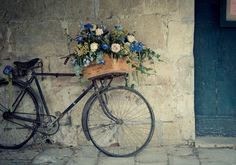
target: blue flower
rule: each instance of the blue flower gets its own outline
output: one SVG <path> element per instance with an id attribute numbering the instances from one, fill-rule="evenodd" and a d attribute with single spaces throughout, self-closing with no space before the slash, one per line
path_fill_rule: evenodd
<path id="1" fill-rule="evenodd" d="M 82 36 L 78 36 L 77 35 L 76 40 L 78 43 L 82 43 L 83 41 L 83 37 Z"/>
<path id="2" fill-rule="evenodd" d="M 102 58 L 102 60 L 98 60 L 97 63 L 100 64 L 105 64 L 105 62 Z"/>
<path id="3" fill-rule="evenodd" d="M 84 27 L 85 30 L 89 30 L 93 28 L 93 25 L 89 23 L 87 24 L 85 24 Z"/>
<path id="4" fill-rule="evenodd" d="M 3 74 L 8 75 L 9 75 L 13 72 L 13 68 L 11 66 L 7 65 L 6 65 L 3 71 Z"/>
<path id="5" fill-rule="evenodd" d="M 132 52 L 141 52 L 143 49 L 143 44 L 140 42 L 133 42 L 132 44 L 131 42 L 130 49 Z"/>
<path id="6" fill-rule="evenodd" d="M 106 44 L 102 44 L 101 47 L 103 50 L 106 50 L 110 47 Z"/>

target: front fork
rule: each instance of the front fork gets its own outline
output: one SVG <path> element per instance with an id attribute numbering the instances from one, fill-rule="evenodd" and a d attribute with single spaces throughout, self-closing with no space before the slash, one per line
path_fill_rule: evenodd
<path id="1" fill-rule="evenodd" d="M 105 92 L 103 95 L 103 91 L 109 88 L 110 86 L 110 82 L 111 84 L 112 78 L 108 83 L 107 85 L 105 82 L 105 84 L 100 81 L 101 85 L 101 87 L 98 87 L 98 85 L 96 81 L 92 82 L 94 83 L 95 93 L 99 101 L 101 108 L 103 112 L 106 116 L 117 124 L 118 124 L 122 123 L 121 119 L 118 119 L 117 117 L 113 115 L 111 110 L 109 109 L 107 105 L 108 105 L 109 101 Z"/>

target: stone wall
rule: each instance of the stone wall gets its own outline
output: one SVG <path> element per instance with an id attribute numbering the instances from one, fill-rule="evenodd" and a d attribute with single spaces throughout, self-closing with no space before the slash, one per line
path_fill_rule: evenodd
<path id="1" fill-rule="evenodd" d="M 64 28 L 73 36 L 77 34 L 80 24 L 80 20 L 84 22 L 89 21 L 95 23 L 103 23 L 109 26 L 116 24 L 122 24 L 131 31 L 136 31 L 137 38 L 148 46 L 160 53 L 163 62 L 153 64 L 157 74 L 147 77 L 140 76 L 139 84 L 137 88 L 149 101 L 153 108 L 156 118 L 156 131 L 151 143 L 153 145 L 162 145 L 176 143 L 184 143 L 195 139 L 194 98 L 194 77 L 193 54 L 194 12 L 194 0 L 14 0 L 1 0 L 0 13 L 0 63 L 5 64 L 9 64 L 15 60 L 25 60 L 37 57 L 43 58 L 44 64 L 44 70 L 52 72 L 70 72 L 72 69 L 68 66 L 63 66 L 63 60 L 58 58 L 68 54 L 67 40 L 64 34 Z M 42 83 L 50 108 L 53 112 L 60 111 L 65 107 L 82 91 L 83 85 L 79 84 L 78 78 L 46 78 Z M 54 137 L 55 140 L 69 145 L 88 144 L 81 130 L 81 111 L 86 98 L 75 109 L 62 124 L 61 130 Z M 71 115 L 71 124 L 67 125 Z"/>

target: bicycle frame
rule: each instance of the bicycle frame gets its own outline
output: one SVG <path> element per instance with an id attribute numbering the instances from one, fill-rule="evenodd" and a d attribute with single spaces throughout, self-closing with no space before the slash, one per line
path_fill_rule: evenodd
<path id="1" fill-rule="evenodd" d="M 45 98 L 41 87 L 38 79 L 37 76 L 48 76 L 63 77 L 67 76 L 72 77 L 76 75 L 72 73 L 37 73 L 33 71 L 31 75 L 31 77 L 28 81 L 29 84 L 32 84 L 34 80 L 41 100 L 44 108 L 47 115 L 51 115 L 50 114 Z M 51 124 L 55 124 L 54 123 L 59 121 L 60 119 L 64 117 L 64 115 L 70 111 L 93 87 L 94 89 L 94 82 L 92 82 L 74 101 L 62 112 L 60 114 L 55 120 L 51 122 Z"/>
<path id="2" fill-rule="evenodd" d="M 85 89 L 83 91 L 71 104 L 52 121 L 50 118 L 50 123 L 51 125 L 58 121 L 65 116 L 65 114 L 72 110 L 72 108 L 89 92 L 93 87 L 95 90 L 95 95 L 97 95 L 102 109 L 105 115 L 112 120 L 116 122 L 119 122 L 119 119 L 118 119 L 109 112 L 108 107 L 107 107 L 103 98 L 100 94 L 101 91 L 104 90 L 109 87 L 110 84 L 112 80 L 107 84 L 109 85 L 104 86 L 101 88 L 99 88 L 96 82 L 96 80 L 92 80 L 92 83 Z M 25 82 L 26 84 L 26 88 L 29 86 L 35 81 L 36 86 L 46 114 L 46 115 L 50 116 L 50 114 L 44 95 L 38 79 L 37 76 L 53 76 L 58 77 L 62 76 L 63 77 L 67 76 L 72 77 L 76 75 L 72 73 L 37 73 L 34 71 L 33 70 L 31 76 L 29 80 Z M 15 106 L 15 110 L 18 104 L 19 104 L 25 93 L 23 90 L 23 94 L 20 94 L 15 101 L 13 105 L 17 103 L 17 105 Z M 11 116 L 13 117 L 22 120 L 26 121 L 31 122 L 31 120 L 26 118 L 21 117 L 16 115 Z"/>

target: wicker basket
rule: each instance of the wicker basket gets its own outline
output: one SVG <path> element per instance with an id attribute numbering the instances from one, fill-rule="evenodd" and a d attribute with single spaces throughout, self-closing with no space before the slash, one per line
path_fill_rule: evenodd
<path id="1" fill-rule="evenodd" d="M 125 57 L 123 58 L 116 59 L 112 58 L 107 55 L 105 55 L 104 58 L 105 63 L 103 64 L 97 64 L 93 63 L 87 67 L 83 70 L 83 76 L 88 79 L 92 79 L 98 77 L 109 74 L 117 74 L 128 73 L 132 71 L 131 66 L 128 65 Z"/>

